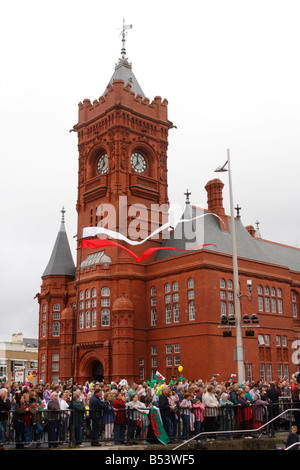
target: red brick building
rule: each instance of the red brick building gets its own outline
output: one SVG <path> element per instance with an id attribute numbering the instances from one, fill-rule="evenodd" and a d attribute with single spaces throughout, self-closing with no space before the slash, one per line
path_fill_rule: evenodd
<path id="1" fill-rule="evenodd" d="M 223 335 L 225 328 L 221 328 L 220 318 L 234 313 L 232 248 L 230 220 L 223 207 L 223 184 L 218 178 L 207 183 L 208 207 L 204 209 L 194 207 L 187 196 L 183 217 L 186 221 L 177 225 L 173 230 L 134 247 L 117 241 L 140 256 L 149 246 L 182 249 L 206 245 L 193 251 L 160 250 L 140 263 L 120 247 L 80 250 L 82 227 L 97 226 L 104 219 L 107 207 L 115 209 L 114 225 L 108 228 L 126 234 L 128 227 L 139 229 L 142 239 L 166 221 L 163 204 L 168 204 L 167 152 L 168 146 L 168 132 L 172 125 L 168 118 L 168 101 L 156 96 L 152 102 L 146 98 L 122 49 L 122 56 L 103 95 L 93 102 L 86 99 L 79 105 L 79 117 L 74 129 L 78 136 L 78 233 L 76 266 L 73 260 L 65 229 L 64 210 L 60 229 L 48 264 L 42 276 L 42 285 L 39 295 L 39 378 L 48 381 L 69 379 L 73 374 L 78 382 L 93 378 L 117 381 L 123 378 L 138 380 L 149 379 L 156 370 L 169 379 L 174 375 L 179 376 L 178 366 L 182 364 L 184 377 L 191 379 L 206 379 L 217 373 L 224 380 L 237 371 L 233 353 L 236 344 L 235 329 L 228 329 L 232 336 Z M 247 279 L 252 281 L 252 297 L 241 297 L 241 315 L 258 316 L 260 326 L 243 323 L 243 345 L 245 349 L 245 374 L 247 379 L 275 379 L 279 376 L 290 376 L 298 367 L 298 340 L 300 336 L 299 298 L 300 288 L 300 249 L 263 240 L 253 227 L 245 227 L 237 216 L 235 220 L 240 290 L 241 295 L 248 294 Z M 142 211 L 134 211 L 139 203 Z"/>

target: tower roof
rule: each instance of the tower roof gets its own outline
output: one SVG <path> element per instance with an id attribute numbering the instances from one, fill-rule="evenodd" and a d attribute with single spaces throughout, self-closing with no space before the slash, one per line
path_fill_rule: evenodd
<path id="1" fill-rule="evenodd" d="M 116 65 L 115 70 L 109 82 L 112 86 L 114 80 L 120 80 L 124 81 L 124 87 L 128 82 L 131 86 L 131 91 L 136 95 L 141 95 L 144 100 L 145 95 L 136 78 L 132 70 L 131 64 L 125 59 L 120 59 Z M 103 94 L 104 96 L 107 91 L 107 87 Z"/>
<path id="2" fill-rule="evenodd" d="M 122 42 L 121 57 L 118 62 L 115 66 L 114 72 L 109 82 L 112 86 L 114 80 L 120 80 L 124 81 L 124 87 L 128 82 L 131 86 L 131 91 L 135 93 L 135 95 L 141 95 L 144 100 L 145 96 L 144 93 L 137 80 L 132 70 L 132 64 L 128 62 L 128 60 L 126 57 L 125 41 L 126 29 L 132 28 L 132 25 L 125 25 L 125 21 L 123 19 L 123 26 L 121 36 L 122 34 Z M 107 87 L 102 95 L 104 96 L 107 91 Z"/>
<path id="3" fill-rule="evenodd" d="M 60 227 L 53 250 L 50 259 L 42 277 L 48 276 L 59 275 L 63 275 L 75 277 L 76 270 L 69 244 L 65 228 L 65 224 L 64 215 L 65 211 L 63 207 L 62 211 L 62 218 Z"/>

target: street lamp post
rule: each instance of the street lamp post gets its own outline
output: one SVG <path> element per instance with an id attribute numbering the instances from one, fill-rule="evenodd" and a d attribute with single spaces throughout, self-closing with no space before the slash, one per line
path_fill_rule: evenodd
<path id="1" fill-rule="evenodd" d="M 227 150 L 227 161 L 222 167 L 218 167 L 214 172 L 223 172 L 228 171 L 229 182 L 230 202 L 231 227 L 232 243 L 233 272 L 234 294 L 235 321 L 236 327 L 236 353 L 238 372 L 238 379 L 240 385 L 245 381 L 245 377 L 244 354 L 242 336 L 241 313 L 239 287 L 238 267 L 237 258 L 236 235 L 235 230 L 234 209 L 232 189 L 231 169 L 230 158 L 230 153 L 228 148 Z M 225 169 L 226 165 L 228 165 L 228 169 Z"/>

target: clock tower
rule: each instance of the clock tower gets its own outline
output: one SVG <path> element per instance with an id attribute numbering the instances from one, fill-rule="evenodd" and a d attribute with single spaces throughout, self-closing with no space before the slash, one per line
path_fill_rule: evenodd
<path id="1" fill-rule="evenodd" d="M 151 255 L 142 263 L 137 262 L 127 251 L 118 246 L 109 246 L 104 248 L 80 249 L 83 228 L 101 226 L 117 232 L 132 240 L 142 241 L 159 227 L 167 222 L 168 211 L 167 156 L 169 129 L 174 126 L 168 119 L 168 101 L 157 96 L 151 101 L 144 93 L 133 72 L 131 64 L 126 57 L 125 44 L 125 25 L 123 25 L 121 56 L 102 95 L 93 101 L 86 99 L 79 103 L 78 122 L 73 128 L 78 138 L 78 192 L 76 208 L 78 213 L 77 260 L 67 285 L 61 295 L 63 303 L 58 295 L 59 286 L 54 277 L 51 287 L 55 294 L 55 308 L 61 310 L 52 312 L 52 305 L 44 304 L 41 296 L 41 317 L 45 325 L 41 331 L 40 340 L 46 350 L 51 350 L 51 357 L 60 358 L 59 375 L 65 379 L 72 373 L 78 382 L 82 382 L 86 377 L 109 381 L 123 379 L 136 380 L 147 365 L 150 317 L 145 307 L 148 293 L 148 271 L 155 258 Z M 148 248 L 161 246 L 162 234 L 132 248 L 138 257 Z M 55 319 L 56 343 L 52 340 L 49 319 L 52 315 Z M 62 251 L 57 249 L 59 258 Z"/>
<path id="2" fill-rule="evenodd" d="M 125 25 L 123 25 L 123 46 L 121 50 L 121 57 L 115 67 L 114 72 L 103 94 L 92 103 L 88 98 L 79 103 L 79 113 L 78 122 L 73 129 L 77 132 L 78 138 L 79 161 L 77 210 L 78 214 L 78 239 L 83 227 L 101 225 L 129 236 L 128 227 L 133 228 L 133 235 L 142 239 L 147 236 L 166 220 L 166 207 L 168 203 L 167 162 L 168 132 L 172 125 L 167 116 L 168 104 L 167 100 L 157 96 L 151 102 L 145 95 L 138 82 L 126 57 L 125 44 Z"/>

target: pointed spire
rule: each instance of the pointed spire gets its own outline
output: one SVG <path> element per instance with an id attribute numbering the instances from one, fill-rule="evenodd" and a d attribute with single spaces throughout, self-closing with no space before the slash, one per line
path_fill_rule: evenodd
<path id="1" fill-rule="evenodd" d="M 65 229 L 65 211 L 64 206 L 61 211 L 62 215 L 60 228 L 55 243 L 50 259 L 42 277 L 48 276 L 59 275 L 65 275 L 75 277 L 76 270 L 70 248 L 67 236 Z"/>
<path id="2" fill-rule="evenodd" d="M 125 87 L 128 82 L 131 86 L 131 91 L 136 95 L 141 95 L 144 100 L 145 95 L 136 78 L 132 70 L 132 64 L 128 62 L 128 60 L 126 57 L 126 50 L 125 46 L 126 36 L 126 30 L 132 28 L 132 25 L 125 25 L 125 21 L 123 18 L 123 25 L 121 33 L 122 39 L 121 57 L 118 62 L 115 66 L 115 70 L 109 82 L 112 86 L 114 80 L 120 80 L 124 81 Z M 107 87 L 103 93 L 103 97 L 107 92 Z"/>

